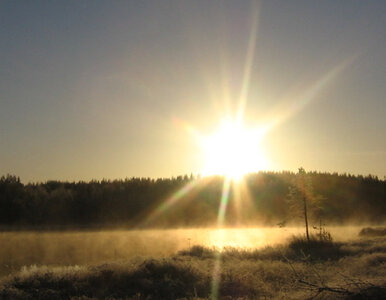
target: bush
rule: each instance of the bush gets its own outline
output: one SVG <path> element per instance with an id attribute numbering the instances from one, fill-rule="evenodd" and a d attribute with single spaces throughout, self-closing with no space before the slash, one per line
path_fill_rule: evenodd
<path id="1" fill-rule="evenodd" d="M 369 227 L 365 228 L 364 228 L 359 232 L 359 236 L 373 237 L 380 236 L 386 236 L 386 228 L 378 227 L 375 228 Z"/>
<path id="2" fill-rule="evenodd" d="M 201 246 L 197 245 L 196 245 L 186 250 L 182 250 L 178 252 L 178 255 L 183 256 L 190 256 L 200 258 L 214 258 L 218 252 L 216 250 Z"/>
<path id="3" fill-rule="evenodd" d="M 331 236 L 327 235 L 328 238 L 322 239 L 318 236 L 314 235 L 311 235 L 309 240 L 304 236 L 293 236 L 288 244 L 288 248 L 298 255 L 300 254 L 303 255 L 302 259 L 308 258 L 312 260 L 338 259 L 345 255 L 341 249 L 340 244 L 333 242 Z"/>

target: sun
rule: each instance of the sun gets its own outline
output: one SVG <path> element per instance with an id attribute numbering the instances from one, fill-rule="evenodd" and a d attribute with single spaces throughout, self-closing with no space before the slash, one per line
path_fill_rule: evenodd
<path id="1" fill-rule="evenodd" d="M 231 119 L 227 119 L 222 122 L 217 130 L 213 133 L 207 136 L 202 137 L 201 143 L 204 153 L 205 159 L 205 163 L 203 171 L 203 175 L 223 175 L 234 180 L 240 180 L 245 174 L 258 171 L 266 168 L 268 163 L 262 150 L 261 143 L 264 132 L 261 128 L 246 128 L 241 121 L 235 121 Z"/>

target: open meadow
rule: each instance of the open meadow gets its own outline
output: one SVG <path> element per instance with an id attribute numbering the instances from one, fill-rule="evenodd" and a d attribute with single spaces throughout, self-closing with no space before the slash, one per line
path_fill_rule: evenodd
<path id="1" fill-rule="evenodd" d="M 273 246 L 284 242 L 294 234 L 299 234 L 303 232 L 300 227 L 284 228 L 277 228 L 267 227 L 265 228 L 195 229 L 142 230 L 78 231 L 26 231 L 0 232 L 0 275 L 6 275 L 14 271 L 18 271 L 22 266 L 39 265 L 57 266 L 70 265 L 83 265 L 93 263 L 100 263 L 113 260 L 128 259 L 139 256 L 156 258 L 169 256 L 181 250 L 186 249 L 194 245 L 200 245 L 210 248 L 232 247 L 246 249 L 259 249 L 268 245 Z M 341 241 L 356 238 L 361 227 L 355 226 L 350 227 L 331 227 L 335 237 Z"/>
<path id="2" fill-rule="evenodd" d="M 2 240 L 8 235 L 8 246 L 1 251 L 2 273 L 0 299 L 229 299 L 310 299 L 383 299 L 386 289 L 386 236 L 358 235 L 360 227 L 336 227 L 331 230 L 338 238 L 334 240 L 319 240 L 318 235 L 312 235 L 311 243 L 307 243 L 299 228 L 286 229 L 276 228 L 224 229 L 219 231 L 206 229 L 173 230 L 137 231 L 38 233 L 2 233 Z M 14 269 L 6 275 L 7 267 Z"/>

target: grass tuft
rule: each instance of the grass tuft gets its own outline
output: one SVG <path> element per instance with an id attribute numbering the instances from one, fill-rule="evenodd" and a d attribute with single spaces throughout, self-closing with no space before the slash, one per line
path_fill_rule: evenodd
<path id="1" fill-rule="evenodd" d="M 359 232 L 359 236 L 371 237 L 386 236 L 386 228 L 382 227 L 367 227 L 365 228 L 364 228 Z"/>
<path id="2" fill-rule="evenodd" d="M 344 256 L 345 252 L 341 248 L 341 244 L 332 241 L 332 239 L 320 239 L 319 236 L 311 235 L 309 241 L 305 236 L 301 235 L 297 235 L 292 237 L 289 242 L 288 248 L 293 251 L 295 255 L 300 253 L 303 257 L 301 258 L 308 258 L 312 260 L 335 260 L 340 258 Z"/>
<path id="3" fill-rule="evenodd" d="M 208 258 L 214 258 L 218 252 L 217 250 L 202 246 L 198 245 L 196 245 L 188 249 L 179 251 L 178 254 L 178 255 L 183 256 L 189 256 L 203 259 Z"/>

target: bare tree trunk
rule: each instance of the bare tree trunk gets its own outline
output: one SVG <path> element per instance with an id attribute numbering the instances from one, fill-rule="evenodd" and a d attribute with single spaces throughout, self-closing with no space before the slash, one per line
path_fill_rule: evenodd
<path id="1" fill-rule="evenodd" d="M 307 207 L 306 198 L 307 197 L 303 196 L 304 210 L 305 223 L 306 231 L 307 242 L 311 241 L 310 240 L 309 233 L 308 222 Z"/>

